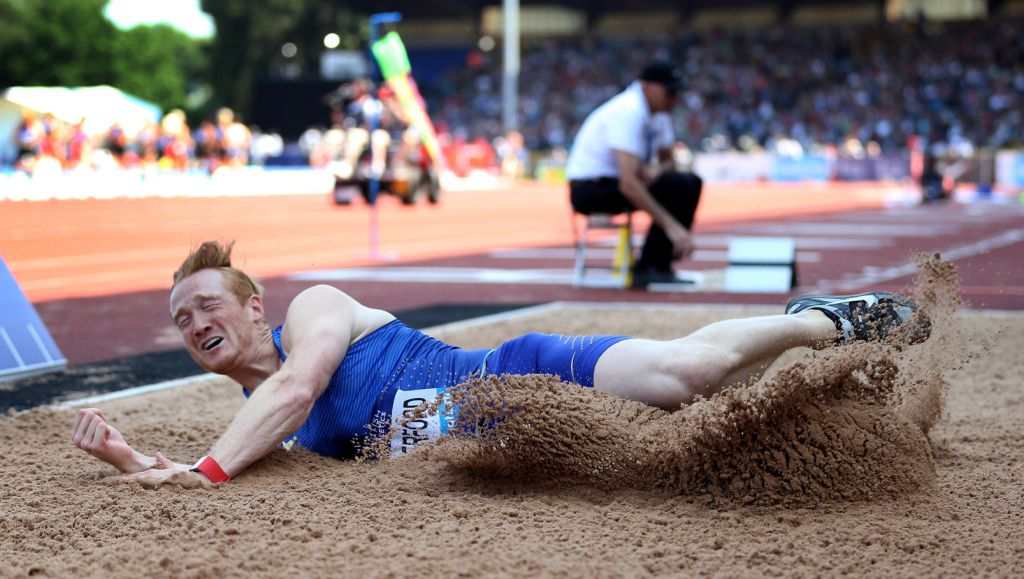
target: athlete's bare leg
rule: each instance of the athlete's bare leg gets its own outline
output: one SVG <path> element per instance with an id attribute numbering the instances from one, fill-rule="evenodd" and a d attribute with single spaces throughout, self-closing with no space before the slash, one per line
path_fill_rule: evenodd
<path id="1" fill-rule="evenodd" d="M 837 337 L 837 329 L 833 321 L 819 310 L 808 310 L 794 315 L 781 315 L 721 321 L 707 326 L 685 337 L 670 341 L 631 339 L 612 345 L 598 360 L 594 376 L 595 388 L 626 398 L 669 409 L 688 403 L 698 394 L 708 396 L 729 385 L 758 377 L 777 357 L 790 348 L 801 346 L 819 348 L 833 343 Z"/>

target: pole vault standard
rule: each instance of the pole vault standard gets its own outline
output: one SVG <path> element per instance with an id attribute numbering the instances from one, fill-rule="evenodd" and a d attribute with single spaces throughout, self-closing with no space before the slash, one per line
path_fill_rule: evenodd
<path id="1" fill-rule="evenodd" d="M 379 28 L 385 25 L 392 25 L 401 19 L 400 13 L 391 12 L 372 15 L 370 20 L 371 28 L 371 52 L 378 71 L 398 101 L 398 105 L 408 118 L 411 127 L 416 131 L 434 166 L 438 172 L 443 172 L 445 163 L 435 128 L 426 111 L 425 103 L 411 74 L 411 67 L 404 44 L 396 31 L 390 30 L 381 36 Z M 380 175 L 372 174 L 369 186 L 371 209 L 371 254 L 378 252 L 376 200 L 380 185 Z M 371 119 L 371 134 L 377 127 L 377 119 Z"/>
<path id="2" fill-rule="evenodd" d="M 379 208 L 377 201 L 380 188 L 380 176 L 377 172 L 375 167 L 371 167 L 368 186 L 369 216 L 369 245 L 368 258 L 374 261 L 385 261 L 394 260 L 396 256 L 392 254 L 382 254 L 380 250 L 379 217 Z M 374 13 L 369 19 L 369 39 L 370 49 L 369 60 L 372 80 L 382 81 L 383 74 L 375 59 L 372 48 L 378 40 L 380 28 L 386 25 L 392 25 L 403 19 L 399 12 Z M 369 130 L 371 137 L 379 126 L 379 115 L 372 115 L 369 121 Z"/>

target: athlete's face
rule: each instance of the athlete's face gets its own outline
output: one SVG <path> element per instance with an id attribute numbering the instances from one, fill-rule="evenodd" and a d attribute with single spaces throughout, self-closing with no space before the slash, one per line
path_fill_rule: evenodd
<path id="1" fill-rule="evenodd" d="M 228 287 L 226 277 L 218 270 L 204 269 L 180 281 L 172 291 L 170 301 L 171 316 L 182 336 L 186 349 L 194 360 L 205 370 L 225 375 L 244 366 L 245 362 L 256 354 L 254 350 L 257 343 L 259 323 L 263 320 L 262 302 L 259 296 L 252 296 L 242 304 Z"/>

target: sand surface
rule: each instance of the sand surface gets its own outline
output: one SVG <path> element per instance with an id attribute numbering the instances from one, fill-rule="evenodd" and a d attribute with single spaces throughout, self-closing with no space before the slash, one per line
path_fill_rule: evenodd
<path id="1" fill-rule="evenodd" d="M 902 348 L 866 345 L 820 351 L 792 350 L 760 381 L 669 414 L 537 377 L 480 385 L 473 391 L 500 395 L 517 409 L 517 418 L 481 437 L 462 436 L 397 460 L 343 463 L 302 452 L 276 451 L 232 482 L 210 490 L 165 485 L 155 490 L 120 483 L 113 470 L 70 445 L 73 411 L 41 410 L 0 418 L 0 561 L 0 575 L 151 577 L 300 576 L 755 576 L 768 575 L 1024 576 L 1024 355 L 1024 317 L 962 310 L 938 323 L 929 343 Z M 140 450 L 190 462 L 205 452 L 243 402 L 237 386 L 216 378 L 188 387 L 105 403 L 103 413 Z M 658 338 L 679 336 L 719 319 L 777 313 L 764 307 L 692 306 L 617 309 L 563 309 L 528 318 L 440 332 L 441 337 L 468 347 L 483 347 L 531 330 L 570 334 L 621 333 Z"/>

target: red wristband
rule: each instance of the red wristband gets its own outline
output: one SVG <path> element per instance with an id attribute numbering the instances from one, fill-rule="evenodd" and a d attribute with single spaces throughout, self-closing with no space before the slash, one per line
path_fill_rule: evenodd
<path id="1" fill-rule="evenodd" d="M 216 484 L 228 481 L 230 477 L 222 468 L 215 459 L 209 456 L 203 456 L 191 470 L 194 472 L 198 472 L 203 474 L 212 482 Z"/>

